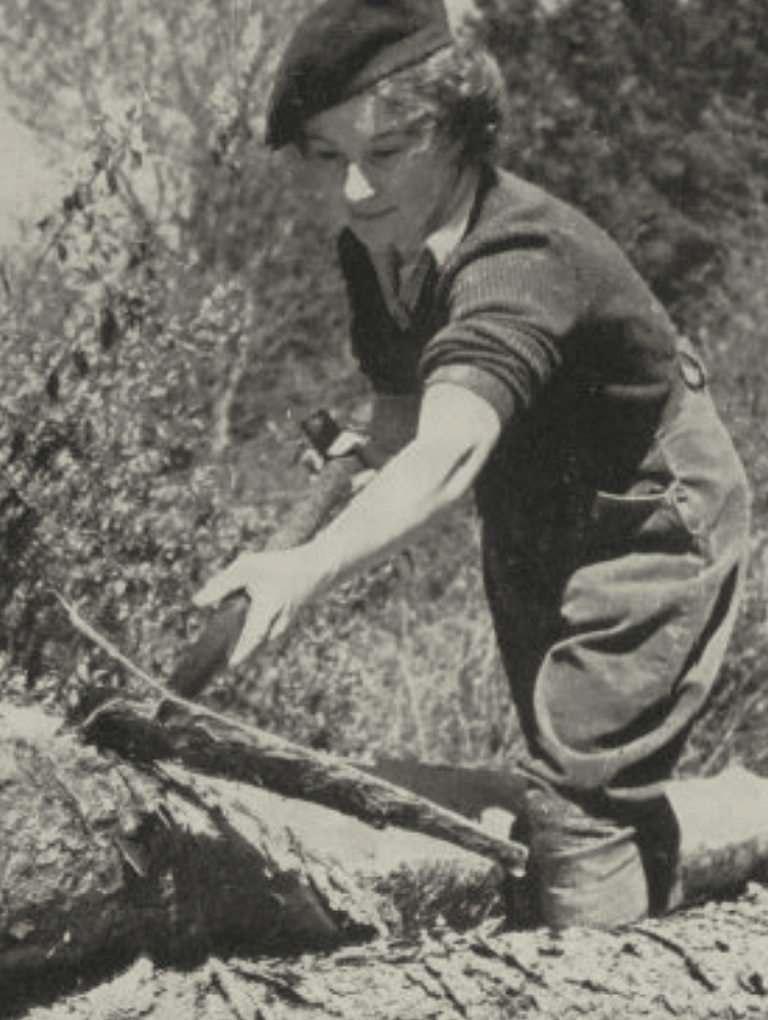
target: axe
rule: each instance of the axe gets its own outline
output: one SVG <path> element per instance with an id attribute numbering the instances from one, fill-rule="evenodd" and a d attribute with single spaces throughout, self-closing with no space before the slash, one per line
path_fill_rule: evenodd
<path id="1" fill-rule="evenodd" d="M 288 549 L 307 541 L 320 529 L 336 508 L 343 504 L 351 495 L 353 476 L 367 467 L 361 454 L 357 449 L 343 456 L 328 459 L 328 451 L 341 431 L 327 411 L 318 411 L 302 424 L 302 429 L 314 449 L 324 458 L 325 462 L 306 498 L 294 507 L 280 527 L 274 532 L 265 545 L 266 550 Z M 227 597 L 220 605 L 202 632 L 174 668 L 168 681 L 169 689 L 187 699 L 195 698 L 227 665 L 243 628 L 249 606 L 249 598 L 245 593 L 237 592 Z"/>

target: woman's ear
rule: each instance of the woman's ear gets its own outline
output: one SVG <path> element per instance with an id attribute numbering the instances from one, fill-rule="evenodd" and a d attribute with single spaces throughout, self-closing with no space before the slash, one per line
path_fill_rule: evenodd
<path id="1" fill-rule="evenodd" d="M 302 142 L 296 141 L 284 146 L 275 157 L 280 162 L 281 166 L 290 176 L 291 181 L 302 172 L 304 159 Z"/>
<path id="2" fill-rule="evenodd" d="M 302 142 L 297 141 L 287 145 L 275 154 L 276 166 L 284 177 L 288 186 L 299 195 L 311 200 L 314 194 L 313 181 L 305 156 L 305 150 Z"/>

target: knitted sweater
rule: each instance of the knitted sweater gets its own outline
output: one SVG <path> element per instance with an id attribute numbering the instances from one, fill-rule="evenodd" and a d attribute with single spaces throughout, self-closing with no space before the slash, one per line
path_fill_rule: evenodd
<path id="1" fill-rule="evenodd" d="M 367 249 L 347 230 L 339 238 L 339 254 L 350 300 L 352 345 L 362 369 L 378 392 L 405 394 L 437 382 L 454 382 L 477 393 L 492 404 L 504 425 L 503 437 L 477 485 L 480 509 L 491 514 L 506 491 L 529 504 L 535 516 L 546 493 L 550 495 L 575 468 L 591 486 L 621 491 L 629 485 L 656 431 L 675 376 L 676 335 L 667 315 L 615 243 L 585 216 L 538 188 L 504 172 L 486 168 L 466 235 L 440 271 L 434 264 L 424 267 L 424 278 L 412 304 L 409 328 L 402 329 L 388 313 Z"/>

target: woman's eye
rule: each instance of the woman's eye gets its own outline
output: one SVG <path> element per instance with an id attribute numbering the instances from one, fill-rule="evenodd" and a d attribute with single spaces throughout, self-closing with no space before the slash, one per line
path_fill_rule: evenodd
<path id="1" fill-rule="evenodd" d="M 324 149 L 311 149 L 309 155 L 312 160 L 324 164 L 333 164 L 339 161 L 341 157 L 336 151 Z"/>
<path id="2" fill-rule="evenodd" d="M 369 157 L 372 163 L 385 163 L 393 160 L 400 154 L 401 150 L 399 147 L 387 147 L 389 148 L 378 149 L 372 152 Z"/>

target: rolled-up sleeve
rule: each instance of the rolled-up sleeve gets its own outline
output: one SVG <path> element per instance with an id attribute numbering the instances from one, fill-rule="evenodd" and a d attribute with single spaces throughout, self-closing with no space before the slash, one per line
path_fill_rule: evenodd
<path id="1" fill-rule="evenodd" d="M 539 236 L 486 246 L 470 254 L 457 269 L 451 281 L 448 321 L 426 345 L 419 366 L 423 386 L 446 381 L 467 387 L 491 403 L 504 424 L 519 410 L 529 407 L 563 362 L 563 340 L 576 328 L 586 302 L 565 252 L 559 252 L 546 235 Z"/>

